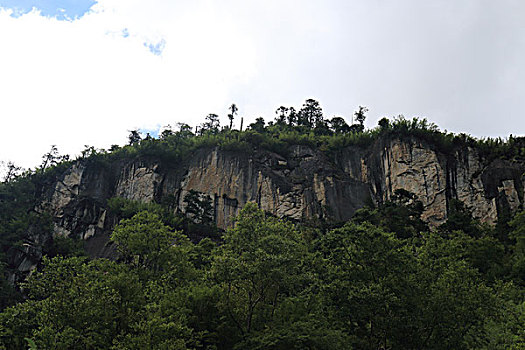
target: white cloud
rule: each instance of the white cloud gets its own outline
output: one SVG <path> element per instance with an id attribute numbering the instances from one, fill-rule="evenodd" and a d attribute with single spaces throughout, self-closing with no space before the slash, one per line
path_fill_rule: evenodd
<path id="1" fill-rule="evenodd" d="M 210 12 L 196 18 L 182 18 L 162 7 L 157 13 L 148 13 L 139 1 L 120 7 L 117 1 L 101 1 L 91 12 L 78 20 L 70 22 L 43 17 L 36 10 L 15 19 L 6 11 L 0 11 L 0 33 L 10 33 L 0 37 L 0 73 L 2 77 L 0 85 L 2 124 L 1 159 L 11 159 L 27 166 L 33 166 L 52 144 L 57 144 L 62 152 L 75 154 L 81 150 L 84 144 L 106 147 L 113 143 L 124 143 L 129 129 L 142 127 L 147 128 L 183 121 L 193 124 L 200 123 L 206 114 L 226 106 L 225 99 L 231 86 L 253 74 L 254 57 L 247 42 L 239 52 L 226 50 L 231 41 L 242 44 L 244 38 L 241 32 Z M 158 55 L 152 54 L 147 45 L 157 46 Z M 170 16 L 181 20 L 170 25 Z M 128 38 L 122 35 L 123 30 L 130 32 Z"/>
<path id="2" fill-rule="evenodd" d="M 371 108 L 367 124 L 372 127 L 380 117 L 403 113 L 407 116 L 422 115 L 448 130 L 469 132 L 479 136 L 498 136 L 525 133 L 525 67 L 525 27 L 522 20 L 525 4 L 518 0 L 503 0 L 494 5 L 488 1 L 469 0 L 462 2 L 422 2 L 418 0 L 385 1 L 311 0 L 224 1 L 200 0 L 175 1 L 159 0 L 100 0 L 89 13 L 74 21 L 62 21 L 41 16 L 36 10 L 14 19 L 7 10 L 0 10 L 0 112 L 1 119 L 0 160 L 12 160 L 27 167 L 36 165 L 52 144 L 56 144 L 63 153 L 78 154 L 85 144 L 103 147 L 126 142 L 128 130 L 136 128 L 152 129 L 181 121 L 194 125 L 202 122 L 207 113 L 218 113 L 226 120 L 227 107 L 233 102 L 238 105 L 246 125 L 259 115 L 271 120 L 278 105 L 300 106 L 307 97 L 319 99 L 328 117 L 337 114 L 349 117 L 358 104 Z"/>

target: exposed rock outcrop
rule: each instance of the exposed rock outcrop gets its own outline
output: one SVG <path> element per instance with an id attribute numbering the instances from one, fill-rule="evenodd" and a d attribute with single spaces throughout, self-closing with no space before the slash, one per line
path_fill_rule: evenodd
<path id="1" fill-rule="evenodd" d="M 475 149 L 465 148 L 451 155 L 440 153 L 424 142 L 414 139 L 403 140 L 392 139 L 378 141 L 368 148 L 348 147 L 328 156 L 319 150 L 304 146 L 292 146 L 286 157 L 263 149 L 248 153 L 231 152 L 218 149 L 201 149 L 181 164 L 167 164 L 151 159 L 136 159 L 122 160 L 106 167 L 83 161 L 77 162 L 66 171 L 48 192 L 39 209 L 52 213 L 55 235 L 72 236 L 84 239 L 92 256 L 110 256 L 114 250 L 108 243 L 108 236 L 118 220 L 107 211 L 107 199 L 116 196 L 145 202 L 158 201 L 167 196 L 174 196 L 177 210 L 184 211 L 184 198 L 190 190 L 200 191 L 212 197 L 216 224 L 221 228 L 229 228 L 234 217 L 247 202 L 256 202 L 263 209 L 275 215 L 299 220 L 319 217 L 338 221 L 349 220 L 356 210 L 370 203 L 380 203 L 390 200 L 396 191 L 400 189 L 414 193 L 424 206 L 423 219 L 434 227 L 446 221 L 450 199 L 459 199 L 471 209 L 475 217 L 490 224 L 495 224 L 499 213 L 523 209 L 525 180 L 525 164 L 499 160 L 490 161 L 483 159 Z M 21 254 L 17 259 L 21 268 L 28 271 L 38 258 L 38 243 L 33 247 L 27 247 L 27 255 L 36 256 L 30 259 Z"/>

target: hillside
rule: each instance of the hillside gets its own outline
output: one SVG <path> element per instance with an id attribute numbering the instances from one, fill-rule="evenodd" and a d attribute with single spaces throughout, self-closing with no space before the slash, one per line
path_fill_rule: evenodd
<path id="1" fill-rule="evenodd" d="M 445 244 L 439 240 L 449 236 L 451 243 L 478 249 L 475 258 L 464 252 L 452 258 L 462 262 L 465 253 L 474 274 L 480 273 L 484 288 L 495 288 L 494 281 L 521 283 L 519 214 L 524 208 L 525 166 L 525 141 L 519 137 L 502 140 L 476 140 L 468 136 L 443 133 L 424 120 L 398 118 L 391 122 L 384 118 L 374 130 L 364 130 L 359 124 L 346 128 L 338 120 L 326 122 L 321 119 L 310 125 L 287 123 L 284 117 L 267 125 L 260 119 L 243 132 L 208 125 L 196 136 L 186 126 L 177 131 L 166 130 L 158 139 L 131 134 L 129 145 L 105 151 L 88 148 L 76 161 L 60 159 L 57 154 L 49 154 L 45 165 L 41 168 L 3 183 L 0 188 L 2 253 L 10 283 L 16 285 L 41 266 L 43 256 L 75 256 L 86 252 L 96 265 L 103 258 L 125 262 L 126 252 L 114 235 L 125 220 L 132 220 L 141 213 L 153 213 L 169 230 L 178 229 L 193 241 L 183 254 L 197 254 L 208 263 L 192 268 L 204 269 L 212 258 L 203 253 L 191 253 L 206 236 L 217 242 L 228 242 L 234 232 L 247 232 L 233 223 L 247 205 L 252 209 L 245 216 L 266 215 L 266 221 L 283 226 L 277 230 L 291 230 L 297 255 L 307 256 L 306 252 L 328 254 L 332 238 L 350 245 L 349 236 L 357 242 L 373 231 L 375 244 L 385 244 L 394 250 L 401 246 L 418 253 L 397 258 L 419 260 L 426 254 L 448 254 L 432 251 L 431 244 Z M 392 278 L 401 278 L 401 274 L 423 273 L 423 266 L 433 261 L 425 260 L 412 267 L 420 272 L 389 271 Z M 239 334 L 231 330 L 244 346 L 252 343 L 244 336 L 245 326 L 239 326 Z M 341 335 L 339 327 L 332 335 L 345 345 L 354 334 Z M 61 261 L 44 260 L 44 269 L 60 268 Z M 321 279 L 311 285 L 327 286 L 334 281 Z M 439 334 L 427 335 L 436 342 L 432 348 L 439 348 Z M 420 349 L 426 343 L 423 339 L 409 346 Z M 360 341 L 351 343 L 358 348 L 370 348 Z M 323 256 L 336 266 L 339 258 Z M 378 339 L 369 344 L 388 346 Z M 391 241 L 386 232 L 394 232 L 395 242 Z M 88 268 L 80 260 L 75 268 Z M 164 268 L 154 265 L 155 275 Z M 458 348 L 457 339 L 448 344 Z M 518 298 L 513 301 L 518 305 L 524 301 Z M 155 220 L 143 217 L 149 224 Z M 263 211 L 255 215 L 256 207 Z M 373 249 L 388 249 L 382 245 Z M 227 342 L 218 347 L 228 348 Z"/>
<path id="2" fill-rule="evenodd" d="M 231 226 L 233 219 L 247 202 L 256 202 L 260 208 L 273 215 L 298 221 L 319 220 L 335 223 L 348 221 L 357 210 L 368 204 L 377 205 L 388 202 L 401 190 L 413 194 L 423 205 L 422 219 L 432 227 L 443 224 L 447 218 L 451 200 L 460 200 L 482 222 L 493 225 L 502 217 L 523 209 L 525 177 L 525 161 L 519 157 L 495 156 L 481 147 L 454 136 L 448 150 L 442 144 L 448 135 L 422 127 L 425 123 L 401 120 L 387 129 L 355 134 L 318 135 L 298 132 L 292 133 L 295 139 L 286 139 L 286 131 L 274 135 L 271 128 L 238 132 L 195 136 L 178 132 L 159 139 L 142 140 L 133 145 L 108 153 L 94 151 L 82 159 L 57 165 L 45 174 L 35 210 L 50 213 L 53 223 L 53 235 L 84 239 L 91 256 L 107 256 L 106 241 L 118 219 L 108 212 L 107 201 L 114 196 L 142 202 L 169 203 L 174 213 L 185 213 L 185 196 L 193 190 L 212 199 L 214 222 L 221 230 Z M 37 244 L 48 239 L 40 237 L 25 245 L 27 252 L 42 250 Z M 18 256 L 19 263 L 27 272 L 40 259 L 31 258 L 32 264 Z M 412 129 L 403 130 L 404 122 Z"/>

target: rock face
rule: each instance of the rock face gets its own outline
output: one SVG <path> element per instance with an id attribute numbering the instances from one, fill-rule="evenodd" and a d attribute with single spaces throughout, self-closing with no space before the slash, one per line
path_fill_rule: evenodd
<path id="1" fill-rule="evenodd" d="M 483 222 L 494 224 L 500 213 L 523 209 L 525 178 L 525 164 L 499 160 L 489 161 L 482 159 L 475 149 L 467 148 L 450 155 L 443 154 L 421 141 L 414 139 L 405 140 L 393 139 L 378 141 L 368 148 L 348 147 L 340 150 L 329 157 L 319 150 L 304 146 L 293 146 L 286 157 L 261 149 L 249 154 L 211 149 L 202 149 L 181 164 L 167 164 L 150 159 L 134 159 L 103 166 L 80 161 L 68 169 L 48 192 L 39 210 L 48 210 L 53 215 L 55 235 L 79 237 L 86 240 L 87 249 L 92 256 L 112 256 L 113 246 L 107 244 L 109 233 L 118 221 L 108 213 L 106 205 L 109 198 L 117 196 L 145 202 L 158 201 L 167 196 L 174 198 L 177 210 L 184 211 L 184 197 L 191 190 L 197 190 L 209 196 L 213 200 L 215 220 L 220 229 L 232 226 L 232 219 L 247 202 L 253 201 L 266 211 L 278 216 L 296 219 L 328 218 L 337 221 L 349 220 L 356 210 L 370 203 L 378 204 L 390 200 L 396 191 L 401 189 L 414 193 L 424 205 L 423 219 L 433 227 L 445 222 L 450 199 L 460 199 Z M 20 263 L 27 271 L 31 264 L 19 256 Z"/>

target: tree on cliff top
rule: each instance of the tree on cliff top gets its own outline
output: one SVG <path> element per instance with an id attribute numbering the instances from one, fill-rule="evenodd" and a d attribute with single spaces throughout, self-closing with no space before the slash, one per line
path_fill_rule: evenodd
<path id="1" fill-rule="evenodd" d="M 366 113 L 369 111 L 367 107 L 361 106 L 360 105 L 358 111 L 354 112 L 354 116 L 356 121 L 361 125 L 363 125 L 366 118 Z"/>
<path id="2" fill-rule="evenodd" d="M 142 139 L 139 131 L 137 130 L 131 130 L 129 136 L 128 135 L 129 145 L 135 145 L 139 143 Z"/>
<path id="3" fill-rule="evenodd" d="M 233 122 L 234 118 L 237 114 L 238 112 L 238 108 L 235 103 L 230 105 L 229 109 L 231 113 L 227 115 L 230 121 L 229 129 L 231 130 L 233 126 Z"/>
<path id="4" fill-rule="evenodd" d="M 201 126 L 201 127 L 200 131 L 201 135 L 206 133 L 217 134 L 219 131 L 220 125 L 219 116 L 216 114 L 211 113 L 206 116 L 205 121 Z"/>
<path id="5" fill-rule="evenodd" d="M 319 102 L 313 99 L 307 99 L 298 113 L 298 125 L 307 127 L 311 128 L 319 126 L 323 123 L 323 113 L 321 108 Z"/>

